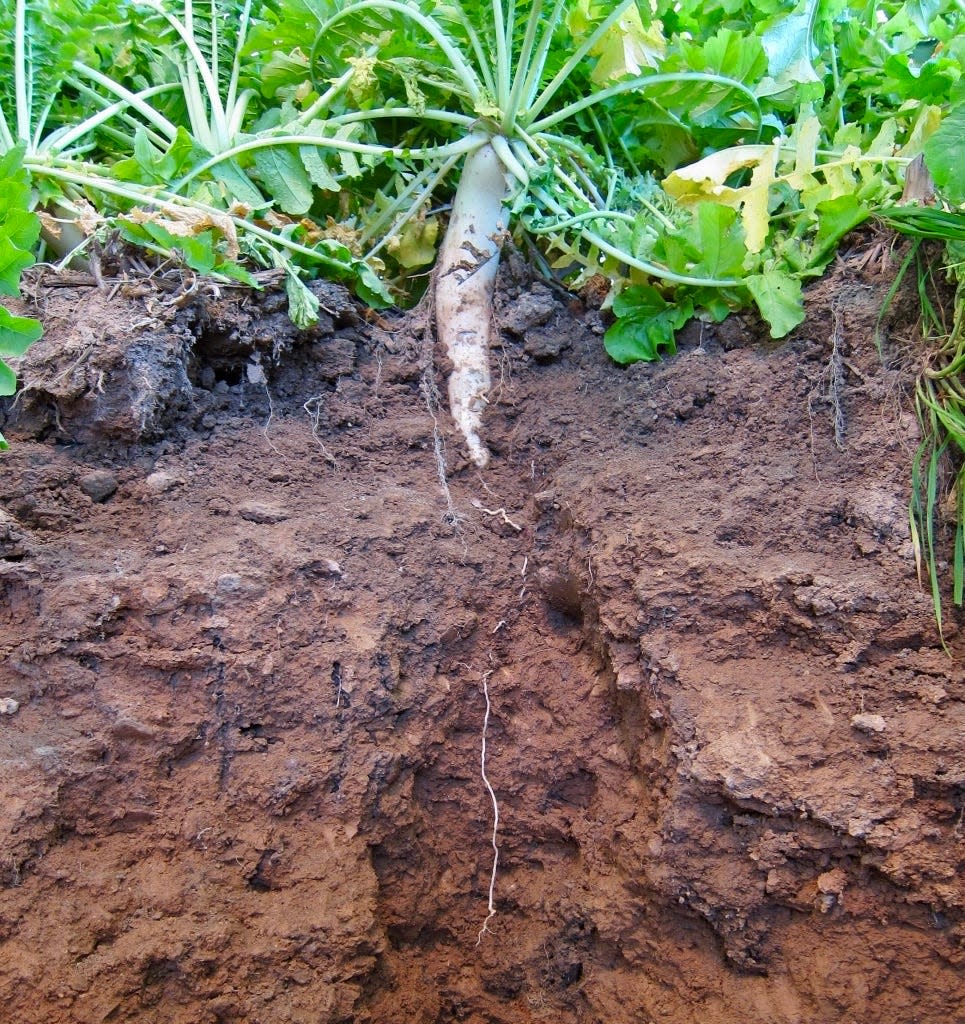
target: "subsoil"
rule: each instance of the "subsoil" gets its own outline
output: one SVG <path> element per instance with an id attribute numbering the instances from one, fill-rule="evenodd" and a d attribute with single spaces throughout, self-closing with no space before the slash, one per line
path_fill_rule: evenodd
<path id="1" fill-rule="evenodd" d="M 965 640 L 947 600 L 943 650 L 928 593 L 919 586 L 906 509 L 918 429 L 909 398 L 917 357 L 913 298 L 901 292 L 884 318 L 881 353 L 874 332 L 895 266 L 872 238 L 845 256 L 807 298 L 808 322 L 777 343 L 750 317 L 685 330 L 676 357 L 623 370 L 607 360 L 600 340 L 606 315 L 527 276 L 511 259 L 501 275 L 496 385 L 485 421 L 493 463 L 480 472 L 467 461 L 444 408 L 444 363 L 417 317 L 371 317 L 336 286 L 317 286 L 324 312 L 317 329 L 298 333 L 286 319 L 283 295 L 235 291 L 184 281 L 39 280 L 31 302 L 47 329 L 19 366 L 25 390 L 0 418 L 13 447 L 0 461 L 0 1020 L 25 1024 L 283 1024 L 524 1024 L 544 1021 L 595 1024 L 952 1024 L 964 1021 Z"/>

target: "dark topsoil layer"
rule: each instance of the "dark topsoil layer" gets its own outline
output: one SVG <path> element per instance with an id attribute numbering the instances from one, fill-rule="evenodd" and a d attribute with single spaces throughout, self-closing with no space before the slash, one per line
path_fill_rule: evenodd
<path id="1" fill-rule="evenodd" d="M 315 332 L 295 333 L 277 296 L 123 285 L 112 292 L 48 281 L 36 295 L 48 331 L 21 366 L 26 388 L 3 427 L 15 446 L 0 462 L 0 1020 L 28 1024 L 115 1022 L 377 1024 L 585 1022 L 604 1024 L 949 1024 L 963 1021 L 965 641 L 950 621 L 942 651 L 928 597 L 918 588 L 906 512 L 916 428 L 897 354 L 912 335 L 910 305 L 893 307 L 884 361 L 874 349 L 873 327 L 890 280 L 866 250 L 841 264 L 809 297 L 809 320 L 789 341 L 770 343 L 750 320 L 693 330 L 664 364 L 618 369 L 602 353 L 600 314 L 508 272 L 502 282 L 497 384 L 485 422 L 495 457 L 482 474 L 466 463 L 436 390 L 444 374 L 417 326 L 366 319 L 339 288 L 319 288 L 326 314 Z M 485 769 L 500 809 L 493 917 L 486 921 L 493 857 L 493 806 L 480 769 L 485 732 Z"/>

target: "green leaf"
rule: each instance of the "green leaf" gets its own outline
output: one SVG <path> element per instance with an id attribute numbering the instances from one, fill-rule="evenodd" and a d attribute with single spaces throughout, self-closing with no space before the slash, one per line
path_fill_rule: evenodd
<path id="1" fill-rule="evenodd" d="M 317 322 L 320 305 L 318 298 L 311 292 L 300 278 L 296 269 L 287 263 L 286 268 L 285 286 L 289 302 L 289 317 L 296 326 L 302 329 L 309 328 Z"/>
<path id="2" fill-rule="evenodd" d="M 938 189 L 946 200 L 953 204 L 965 203 L 965 102 L 957 104 L 943 120 L 939 129 L 926 144 L 924 151 L 925 161 Z"/>
<path id="3" fill-rule="evenodd" d="M 0 356 L 13 357 L 22 355 L 31 344 L 40 338 L 43 332 L 42 325 L 36 319 L 14 316 L 4 307 L 0 305 Z M 12 395 L 16 390 L 17 378 L 16 373 L 0 358 L 0 396 Z"/>
<path id="4" fill-rule="evenodd" d="M 16 391 L 17 377 L 16 373 L 0 358 L 0 396 L 7 396 L 12 395 Z"/>
<path id="5" fill-rule="evenodd" d="M 159 224 L 149 221 L 134 223 L 122 220 L 119 224 L 122 237 L 129 241 L 156 249 L 166 253 L 180 253 L 186 265 L 200 274 L 209 274 L 213 271 L 218 260 L 218 255 L 215 249 L 215 240 L 213 231 L 203 231 L 196 235 L 176 235 Z"/>
<path id="6" fill-rule="evenodd" d="M 330 171 L 317 147 L 301 146 L 298 151 L 299 156 L 305 169 L 308 173 L 313 184 L 324 191 L 336 192 L 340 191 L 340 186 L 337 180 Z"/>
<path id="7" fill-rule="evenodd" d="M 694 312 L 692 302 L 688 300 L 675 304 L 668 303 L 654 287 L 638 285 L 627 288 L 614 299 L 613 310 L 618 319 L 604 334 L 604 344 L 607 352 L 615 362 L 625 365 L 640 361 L 655 361 L 660 358 L 661 350 L 671 355 L 676 351 L 675 332 L 691 318 Z"/>
<path id="8" fill-rule="evenodd" d="M 701 201 L 696 204 L 690 217 L 681 230 L 660 236 L 654 246 L 654 256 L 672 271 L 692 276 L 712 278 L 733 278 L 743 276 L 743 264 L 746 254 L 742 227 L 736 209 L 711 201 Z"/>
<path id="9" fill-rule="evenodd" d="M 816 212 L 819 218 L 819 225 L 808 260 L 809 269 L 822 269 L 832 257 L 839 241 L 850 231 L 865 221 L 871 213 L 868 206 L 853 195 L 844 195 L 831 200 L 821 202 L 816 205 Z"/>
<path id="10" fill-rule="evenodd" d="M 744 283 L 750 292 L 764 319 L 769 323 L 771 336 L 775 338 L 783 337 L 804 320 L 801 281 L 777 270 L 762 274 L 749 276 Z"/>
<path id="11" fill-rule="evenodd" d="M 313 202 L 313 192 L 311 183 L 301 162 L 295 152 L 288 148 L 273 146 L 268 148 L 256 150 L 253 158 L 258 177 L 271 196 L 285 213 L 295 216 L 302 216 L 308 212 Z"/>
<path id="12" fill-rule="evenodd" d="M 31 318 L 16 316 L 12 314 L 4 307 L 0 305 L 0 355 L 11 357 L 22 355 L 31 344 L 42 336 L 43 331 L 42 326 L 38 320 Z"/>
<path id="13" fill-rule="evenodd" d="M 805 0 L 801 12 L 787 15 L 776 20 L 762 34 L 761 41 L 768 59 L 769 84 L 760 88 L 759 95 L 777 93 L 795 85 L 818 82 L 820 80 L 812 62 L 815 52 L 813 40 L 813 28 L 819 0 Z"/>
<path id="14" fill-rule="evenodd" d="M 210 170 L 211 177 L 223 187 L 226 199 L 230 202 L 239 202 L 253 209 L 260 209 L 270 205 L 236 160 L 224 160 L 214 165 Z"/>
<path id="15" fill-rule="evenodd" d="M 261 286 L 256 279 L 250 272 L 240 265 L 230 260 L 221 260 L 215 266 L 214 271 L 218 274 L 238 281 L 250 287 L 261 290 Z"/>
<path id="16" fill-rule="evenodd" d="M 7 237 L 0 233 L 0 292 L 9 295 L 14 296 L 19 294 L 20 274 L 35 262 L 33 255 L 11 243 Z"/>

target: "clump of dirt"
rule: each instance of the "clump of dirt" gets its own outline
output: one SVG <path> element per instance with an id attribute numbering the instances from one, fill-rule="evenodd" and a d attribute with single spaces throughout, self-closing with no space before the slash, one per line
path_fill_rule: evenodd
<path id="1" fill-rule="evenodd" d="M 4 432 L 16 443 L 0 464 L 0 756 L 3 766 L 0 992 L 11 1020 L 40 1024 L 111 1022 L 528 1022 L 819 1024 L 832 1020 L 943 1023 L 956 1018 L 965 940 L 962 858 L 965 698 L 961 635 L 950 621 L 943 652 L 928 597 L 918 588 L 905 508 L 917 427 L 904 399 L 907 376 L 876 353 L 873 328 L 889 282 L 862 252 L 810 293 L 808 322 L 787 342 L 769 343 L 749 319 L 693 330 L 666 363 L 618 370 L 602 354 L 602 316 L 511 269 L 501 284 L 499 382 L 486 418 L 494 463 L 479 474 L 458 449 L 436 397 L 429 339 L 410 321 L 367 322 L 338 288 L 325 293 L 327 316 L 314 332 L 294 332 L 273 293 L 113 294 L 73 287 L 42 290 L 48 336 L 24 366 L 26 397 L 8 410 Z M 493 808 L 483 771 L 499 803 L 494 910 L 482 935 L 493 877 Z M 906 327 L 898 304 L 890 326 L 896 338 Z"/>

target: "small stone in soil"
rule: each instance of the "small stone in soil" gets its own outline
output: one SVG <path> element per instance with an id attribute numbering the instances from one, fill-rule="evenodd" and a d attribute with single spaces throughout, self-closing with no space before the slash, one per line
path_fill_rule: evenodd
<path id="1" fill-rule="evenodd" d="M 156 471 L 148 476 L 145 481 L 147 488 L 156 493 L 165 493 L 184 483 L 184 479 L 164 471 Z"/>
<path id="2" fill-rule="evenodd" d="M 112 472 L 104 470 L 96 470 L 82 476 L 79 483 L 81 491 L 97 503 L 102 503 L 112 496 L 118 489 L 118 479 Z"/>
<path id="3" fill-rule="evenodd" d="M 282 522 L 290 517 L 290 512 L 278 506 L 255 501 L 249 501 L 240 505 L 238 512 L 241 518 L 257 524 L 270 524 Z"/>
<path id="4" fill-rule="evenodd" d="M 851 724 L 854 729 L 867 733 L 881 733 L 887 728 L 886 721 L 882 715 L 862 713 L 853 715 L 851 719 Z"/>

